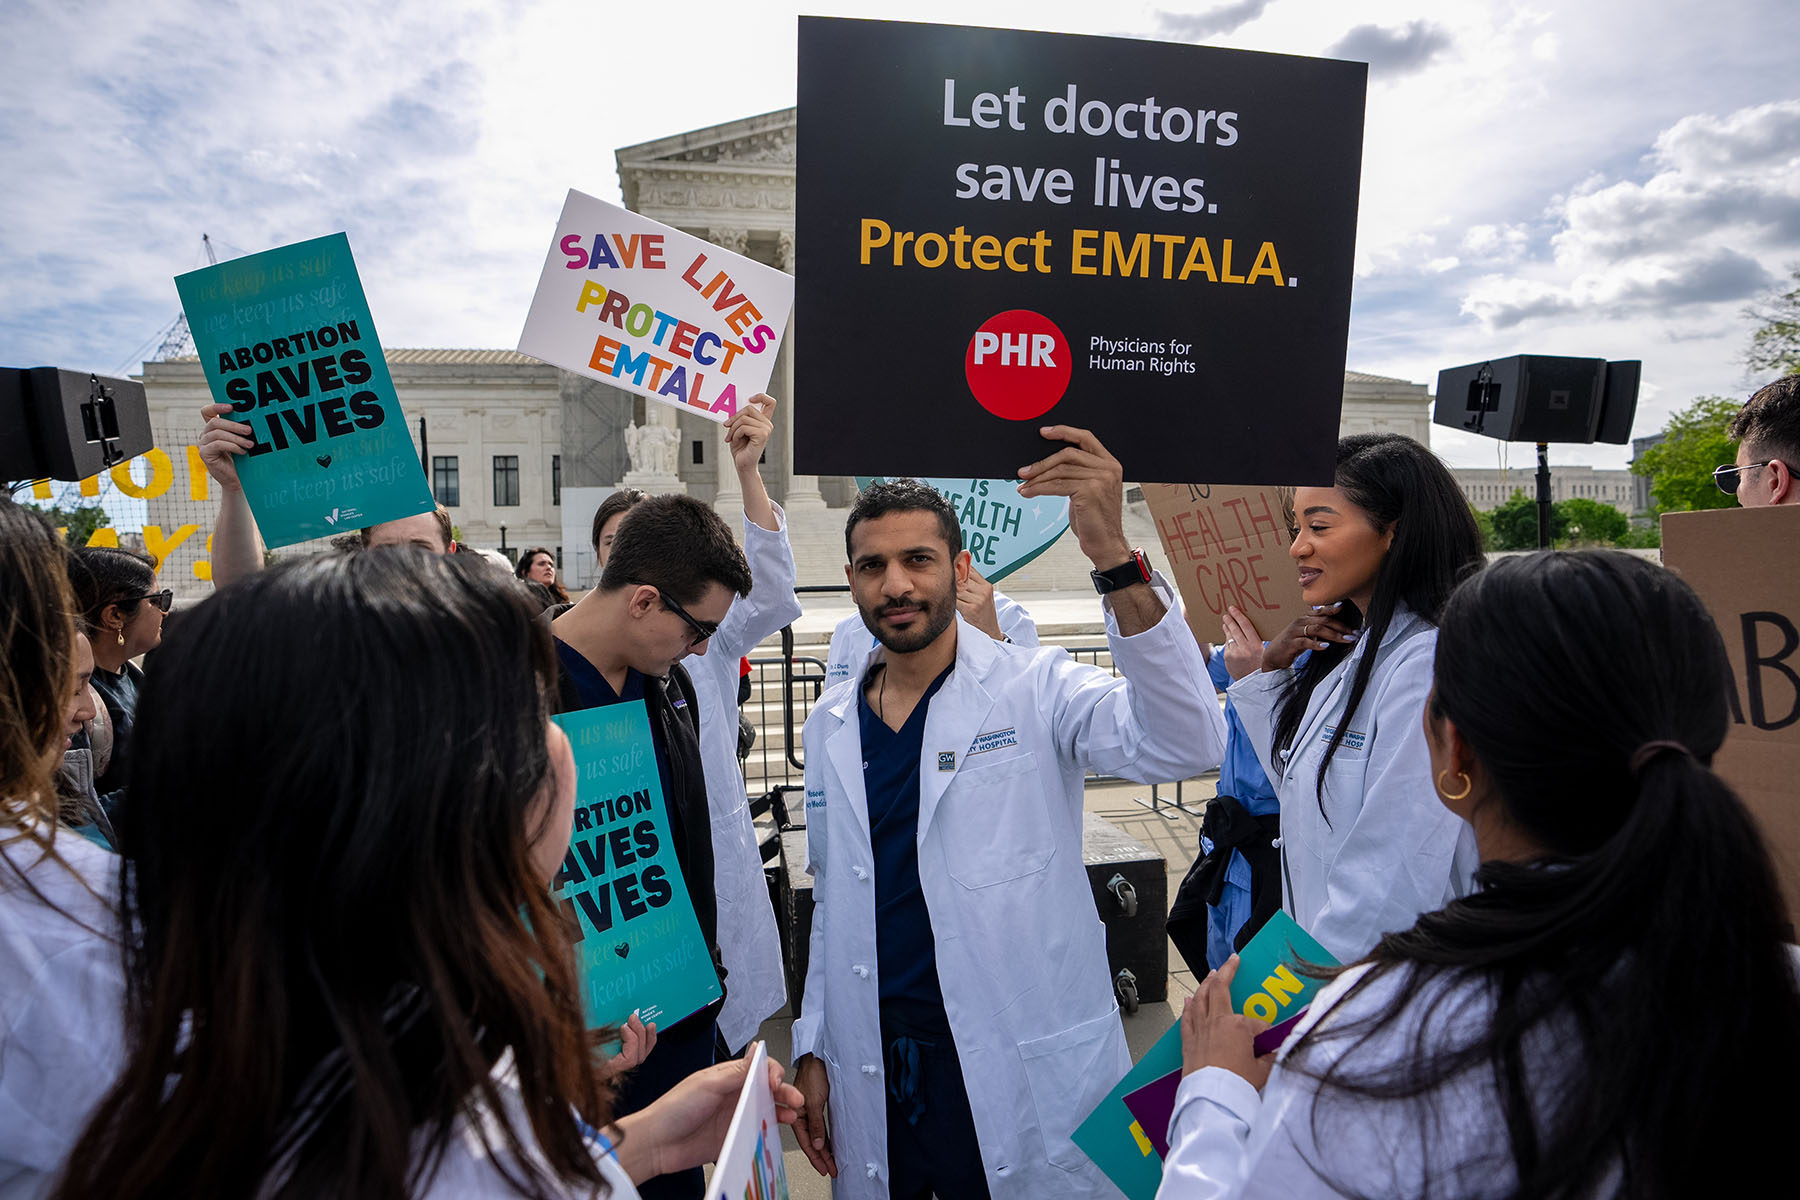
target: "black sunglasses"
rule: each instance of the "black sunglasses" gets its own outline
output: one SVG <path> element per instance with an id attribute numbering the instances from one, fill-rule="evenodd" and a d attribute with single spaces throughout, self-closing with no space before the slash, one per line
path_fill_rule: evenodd
<path id="1" fill-rule="evenodd" d="M 166 588 L 160 591 L 130 598 L 128 602 L 147 601 L 154 607 L 166 614 L 171 611 L 173 598 L 172 589 Z"/>
<path id="2" fill-rule="evenodd" d="M 718 624 L 699 621 L 688 613 L 682 606 L 668 597 L 657 585 L 649 584 L 644 581 L 637 581 L 640 585 L 656 587 L 663 607 L 686 623 L 691 631 L 689 639 L 690 648 L 708 640 L 717 634 Z"/>
<path id="3" fill-rule="evenodd" d="M 1761 463 L 1746 464 L 1741 467 L 1734 464 L 1727 464 L 1719 467 L 1712 473 L 1715 483 L 1721 491 L 1729 495 L 1735 495 L 1739 485 L 1739 476 L 1742 471 L 1766 467 L 1776 460 L 1768 460 Z"/>

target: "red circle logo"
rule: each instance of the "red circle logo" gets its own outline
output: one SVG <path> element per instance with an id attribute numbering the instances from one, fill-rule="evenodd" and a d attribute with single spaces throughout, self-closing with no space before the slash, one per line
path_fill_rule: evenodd
<path id="1" fill-rule="evenodd" d="M 1003 419 L 1023 421 L 1037 418 L 1054 406 L 1065 394 L 1072 372 L 1072 357 L 1066 338 L 1054 322 L 1036 311 L 1016 309 L 999 313 L 982 324 L 973 336 L 965 355 L 965 375 L 971 392 L 984 409 Z"/>

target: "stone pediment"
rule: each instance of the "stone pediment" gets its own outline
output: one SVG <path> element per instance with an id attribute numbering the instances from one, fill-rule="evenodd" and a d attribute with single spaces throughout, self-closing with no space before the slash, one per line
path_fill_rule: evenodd
<path id="1" fill-rule="evenodd" d="M 622 178 L 632 171 L 690 167 L 729 169 L 736 167 L 774 169 L 791 173 L 795 162 L 796 109 L 790 108 L 702 128 L 617 150 L 615 157 Z"/>
<path id="2" fill-rule="evenodd" d="M 792 230 L 796 122 L 794 109 L 788 108 L 619 149 L 615 154 L 625 207 L 669 224 L 692 229 L 741 228 L 783 231 Z"/>

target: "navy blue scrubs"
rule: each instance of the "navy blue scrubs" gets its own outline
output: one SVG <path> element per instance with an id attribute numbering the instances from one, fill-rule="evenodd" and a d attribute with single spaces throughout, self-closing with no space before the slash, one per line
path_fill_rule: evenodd
<path id="1" fill-rule="evenodd" d="M 859 696 L 858 712 L 873 855 L 881 1031 L 887 1086 L 888 1156 L 891 1200 L 929 1200 L 934 1194 L 947 1200 L 986 1199 L 988 1192 L 972 1115 L 939 984 L 933 931 L 918 872 L 917 842 L 923 733 L 930 702 L 954 668 L 954 663 L 934 680 L 899 731 L 891 730 L 868 703 L 867 679 Z"/>

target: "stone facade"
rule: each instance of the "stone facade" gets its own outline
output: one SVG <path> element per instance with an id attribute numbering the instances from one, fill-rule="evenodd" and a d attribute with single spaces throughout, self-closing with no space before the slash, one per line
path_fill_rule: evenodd
<path id="1" fill-rule="evenodd" d="M 1552 500 L 1557 501 L 1574 498 L 1585 498 L 1613 506 L 1628 516 L 1639 510 L 1635 493 L 1636 478 L 1625 469 L 1604 469 L 1587 466 L 1557 466 L 1552 459 L 1551 470 Z M 1534 459 L 1528 464 L 1502 471 L 1490 468 L 1452 468 L 1453 474 L 1474 508 L 1489 511 L 1506 502 L 1514 492 L 1522 490 L 1530 497 L 1536 497 L 1536 465 Z"/>

